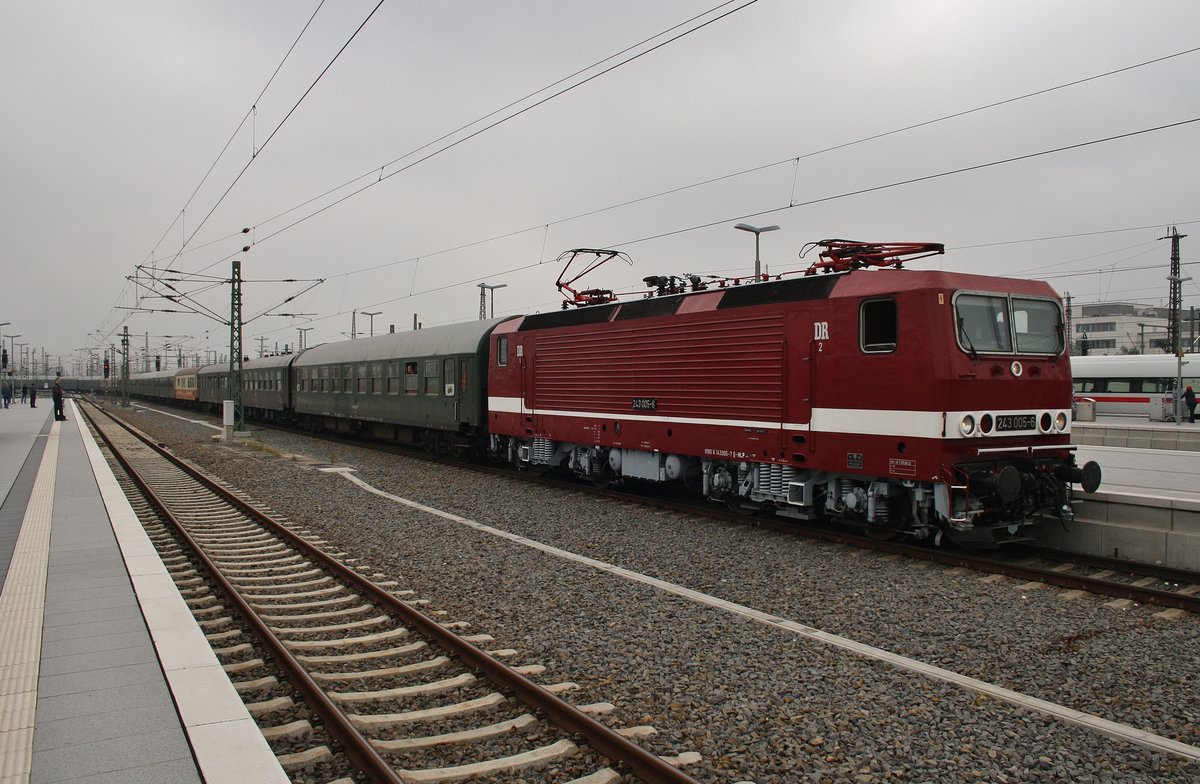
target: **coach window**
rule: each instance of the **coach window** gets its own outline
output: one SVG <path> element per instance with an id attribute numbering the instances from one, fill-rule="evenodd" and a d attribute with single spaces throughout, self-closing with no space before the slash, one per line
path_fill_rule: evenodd
<path id="1" fill-rule="evenodd" d="M 895 351 L 898 339 L 897 312 L 896 302 L 892 298 L 883 300 L 874 300 L 863 302 L 860 308 L 860 338 L 862 351 L 869 353 L 886 353 Z"/>
<path id="2" fill-rule="evenodd" d="M 376 395 L 383 393 L 383 365 L 380 363 L 375 363 L 371 365 L 371 393 Z"/>
<path id="3" fill-rule="evenodd" d="M 371 378 L 368 374 L 368 366 L 364 365 L 360 365 L 357 369 L 357 392 L 360 394 L 368 394 L 371 390 Z"/>
<path id="4" fill-rule="evenodd" d="M 497 365 L 503 367 L 508 365 L 508 340 L 507 336 L 500 336 L 497 340 L 497 346 L 496 353 Z"/>
<path id="5" fill-rule="evenodd" d="M 418 362 L 406 362 L 404 369 L 404 391 L 406 395 L 417 395 L 419 390 L 418 381 Z"/>
<path id="6" fill-rule="evenodd" d="M 346 393 L 351 393 L 354 391 L 353 378 L 353 366 L 346 366 L 342 368 L 343 374 L 343 391 Z"/>
<path id="7" fill-rule="evenodd" d="M 468 389 L 469 365 L 469 360 L 465 358 L 459 360 L 459 384 L 458 391 L 459 395 L 465 395 Z"/>
<path id="8" fill-rule="evenodd" d="M 400 365 L 396 362 L 390 362 L 387 366 L 387 393 L 391 395 L 399 394 L 401 382 L 399 372 Z"/>
<path id="9" fill-rule="evenodd" d="M 455 393 L 455 359 L 449 358 L 443 361 L 444 393 L 447 396 L 453 396 Z"/>
<path id="10" fill-rule="evenodd" d="M 436 359 L 430 359 L 424 361 L 424 391 L 426 395 L 438 395 L 441 391 L 441 386 L 439 372 L 440 361 Z"/>
<path id="11" fill-rule="evenodd" d="M 319 367 L 320 381 L 317 392 L 333 391 L 327 382 L 329 377 L 329 368 L 326 366 Z"/>

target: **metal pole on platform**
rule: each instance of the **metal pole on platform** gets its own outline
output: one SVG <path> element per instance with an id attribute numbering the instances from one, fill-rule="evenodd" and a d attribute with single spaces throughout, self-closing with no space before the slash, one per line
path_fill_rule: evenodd
<path id="1" fill-rule="evenodd" d="M 1176 426 L 1180 425 L 1182 420 L 1182 397 L 1183 393 L 1182 378 L 1183 350 L 1181 338 L 1182 315 L 1181 298 L 1181 282 L 1191 280 L 1191 276 L 1182 276 L 1180 268 L 1180 241 L 1185 235 L 1180 235 L 1174 226 L 1169 236 L 1160 239 L 1170 238 L 1172 243 L 1170 273 L 1167 278 L 1170 283 L 1170 334 L 1172 349 L 1177 361 L 1177 372 L 1174 399 L 1174 414 Z"/>

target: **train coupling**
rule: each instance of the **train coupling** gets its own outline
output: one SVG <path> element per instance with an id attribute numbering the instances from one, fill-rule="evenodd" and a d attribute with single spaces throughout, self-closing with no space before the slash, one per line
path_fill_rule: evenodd
<path id="1" fill-rule="evenodd" d="M 1072 465 L 1071 466 L 1063 465 L 1057 469 L 1056 474 L 1060 480 L 1080 485 L 1084 492 L 1091 493 L 1095 492 L 1101 484 L 1102 478 L 1102 472 L 1100 466 L 1095 461 L 1089 461 L 1081 467 Z"/>

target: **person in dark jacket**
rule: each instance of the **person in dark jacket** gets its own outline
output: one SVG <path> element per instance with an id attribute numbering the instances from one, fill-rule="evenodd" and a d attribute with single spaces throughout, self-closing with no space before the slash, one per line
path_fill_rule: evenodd
<path id="1" fill-rule="evenodd" d="M 1183 401 L 1187 408 L 1188 412 L 1188 420 L 1191 424 L 1195 422 L 1195 411 L 1197 403 L 1197 398 L 1192 386 L 1188 385 L 1183 395 Z"/>
<path id="2" fill-rule="evenodd" d="M 55 415 L 55 419 L 59 421 L 66 421 L 64 409 L 64 395 L 60 378 L 56 378 L 52 390 L 52 395 Z"/>
<path id="3" fill-rule="evenodd" d="M 29 385 L 29 404 L 30 408 L 36 408 L 37 389 L 36 382 Z"/>

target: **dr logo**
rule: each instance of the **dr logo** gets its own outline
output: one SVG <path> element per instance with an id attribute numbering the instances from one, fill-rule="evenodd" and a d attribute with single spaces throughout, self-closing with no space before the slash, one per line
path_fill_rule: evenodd
<path id="1" fill-rule="evenodd" d="M 828 322 L 814 322 L 814 340 L 829 340 L 829 327 Z"/>

